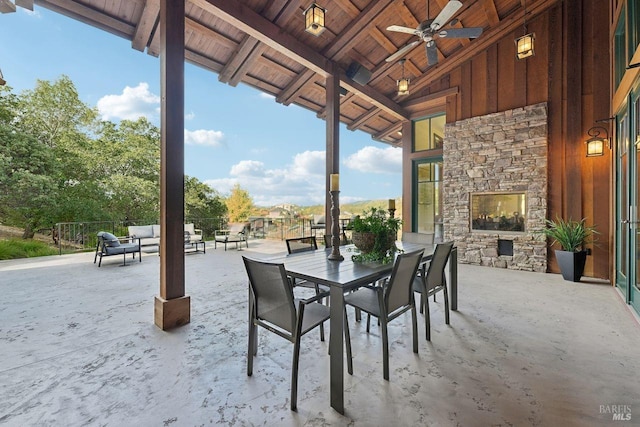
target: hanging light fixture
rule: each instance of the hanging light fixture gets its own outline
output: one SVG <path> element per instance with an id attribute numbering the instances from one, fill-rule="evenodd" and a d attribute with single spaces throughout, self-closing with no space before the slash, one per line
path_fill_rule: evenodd
<path id="1" fill-rule="evenodd" d="M 401 59 L 400 61 L 402 69 L 402 77 L 398 80 L 397 81 L 398 92 L 398 96 L 408 95 L 409 93 L 409 87 L 410 79 L 406 77 L 405 78 L 404 69 L 404 64 L 406 60 L 407 59 Z"/>
<path id="2" fill-rule="evenodd" d="M 523 19 L 524 35 L 516 39 L 515 38 L 516 50 L 516 54 L 518 59 L 522 59 L 535 55 L 534 49 L 535 33 L 527 33 L 526 17 L 527 13 L 526 8 L 526 0 L 524 2 L 524 12 Z"/>
<path id="3" fill-rule="evenodd" d="M 319 36 L 325 29 L 325 16 L 326 10 L 314 2 L 304 11 L 305 21 L 305 31 L 309 32 L 315 36 Z"/>
<path id="4" fill-rule="evenodd" d="M 606 143 L 609 149 L 611 149 L 611 144 L 608 133 L 607 129 L 603 127 L 599 126 L 594 126 L 588 130 L 587 133 L 591 138 L 585 141 L 587 148 L 587 152 L 586 157 L 604 156 L 604 144 Z M 607 136 L 604 138 L 599 136 L 603 133 Z"/>

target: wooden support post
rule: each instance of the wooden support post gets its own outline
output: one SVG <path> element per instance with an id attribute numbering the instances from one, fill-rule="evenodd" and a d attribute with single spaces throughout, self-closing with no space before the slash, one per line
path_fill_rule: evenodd
<path id="1" fill-rule="evenodd" d="M 190 298 L 185 295 L 184 225 L 184 64 L 185 0 L 160 0 L 161 72 L 161 151 L 160 214 L 161 235 L 160 246 L 160 295 L 155 298 L 154 312 L 155 324 L 164 330 L 190 323 Z"/>

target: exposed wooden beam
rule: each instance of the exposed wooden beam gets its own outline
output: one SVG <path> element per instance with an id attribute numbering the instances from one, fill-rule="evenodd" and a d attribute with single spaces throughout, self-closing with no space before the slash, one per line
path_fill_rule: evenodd
<path id="1" fill-rule="evenodd" d="M 245 60 L 236 71 L 229 83 L 232 86 L 236 87 L 249 72 L 256 61 L 259 60 L 266 49 L 266 45 L 259 43 L 250 53 Z"/>
<path id="2" fill-rule="evenodd" d="M 312 70 L 306 69 L 299 74 L 297 78 L 292 80 L 286 88 L 281 91 L 276 98 L 276 101 L 285 105 L 289 105 L 299 94 L 303 87 L 316 75 Z"/>
<path id="3" fill-rule="evenodd" d="M 248 7 L 238 2 L 219 0 L 191 0 L 192 3 L 260 41 L 273 49 L 303 65 L 324 77 L 330 75 L 331 63 L 327 58 L 290 35 L 283 32 L 277 25 L 263 17 Z"/>
<path id="4" fill-rule="evenodd" d="M 404 2 L 396 2 L 395 5 L 401 20 L 397 25 L 404 23 L 404 26 L 411 28 L 417 28 L 420 23 L 425 17 L 416 18 L 413 14 L 408 8 Z"/>
<path id="5" fill-rule="evenodd" d="M 218 80 L 225 83 L 229 82 L 240 67 L 246 60 L 259 43 L 259 40 L 256 39 L 246 34 L 241 43 L 239 44 L 222 71 L 218 76 Z"/>
<path id="6" fill-rule="evenodd" d="M 33 10 L 34 1 L 32 0 L 16 0 L 15 2 L 16 6 L 17 6 L 33 11 L 34 9 Z"/>
<path id="7" fill-rule="evenodd" d="M 340 77 L 342 81 L 342 86 L 353 92 L 357 92 L 357 95 L 391 115 L 396 118 L 406 120 L 408 116 L 406 111 L 396 103 L 385 97 L 367 85 L 360 85 L 347 77 L 342 69 Z"/>
<path id="8" fill-rule="evenodd" d="M 382 0 L 370 3 L 344 31 L 334 38 L 330 45 L 325 48 L 322 52 L 327 58 L 334 59 L 336 55 L 348 50 L 363 37 L 367 36 L 368 32 L 363 29 L 370 24 L 394 0 Z M 291 82 L 285 90 L 288 94 L 285 97 L 283 93 L 277 97 L 286 105 L 294 100 L 304 89 L 306 84 L 310 83 L 310 78 L 306 75 L 301 75 L 299 78 Z M 291 91 L 291 88 L 296 88 L 296 91 Z M 304 80 L 303 84 L 299 83 Z"/>
<path id="9" fill-rule="evenodd" d="M 133 36 L 132 45 L 133 48 L 139 51 L 144 51 L 144 50 L 150 42 L 151 36 L 154 29 L 155 28 L 159 18 L 160 8 L 159 0 L 147 0 L 144 7 L 140 20 L 137 25 Z"/>
<path id="10" fill-rule="evenodd" d="M 377 41 L 380 46 L 384 48 L 387 52 L 391 54 L 395 52 L 397 48 L 389 38 L 381 31 L 377 27 L 373 27 L 370 31 L 372 38 Z"/>
<path id="11" fill-rule="evenodd" d="M 494 0 L 482 0 L 482 5 L 486 16 L 489 23 L 492 27 L 498 24 L 500 20 L 495 4 Z"/>
<path id="12" fill-rule="evenodd" d="M 35 0 L 36 4 L 79 21 L 93 26 L 126 39 L 131 39 L 135 31 L 135 27 L 114 17 L 112 17 L 74 1 L 68 0 Z"/>
<path id="13" fill-rule="evenodd" d="M 16 12 L 16 5 L 10 0 L 0 0 L 0 13 L 11 13 Z"/>
<path id="14" fill-rule="evenodd" d="M 373 107 L 368 111 L 367 111 L 356 119 L 350 124 L 346 127 L 350 130 L 354 130 L 358 128 L 369 120 L 374 117 L 378 114 L 378 108 Z"/>
<path id="15" fill-rule="evenodd" d="M 240 46 L 218 77 L 221 82 L 227 82 L 233 86 L 236 86 L 253 66 L 255 60 L 261 56 L 267 48 L 267 46 L 259 42 L 259 40 L 247 35 Z M 292 0 L 287 2 L 277 1 L 270 2 L 263 13 L 266 19 L 273 21 L 276 25 L 280 26 L 284 25 L 299 8 Z"/>
<path id="16" fill-rule="evenodd" d="M 402 130 L 403 122 L 397 122 L 392 124 L 382 131 L 376 134 L 372 135 L 373 139 L 383 142 L 388 142 L 383 140 L 386 138 L 388 138 L 395 133 L 396 134 Z M 392 137 L 394 141 L 391 143 L 395 145 L 400 142 L 398 137 Z"/>
<path id="17" fill-rule="evenodd" d="M 347 0 L 334 0 L 333 2 L 337 7 L 341 9 L 348 15 L 353 18 L 354 17 L 359 16 L 357 15 L 361 12 L 360 11 L 351 1 Z"/>
<path id="18" fill-rule="evenodd" d="M 200 33 L 212 39 L 213 42 L 221 45 L 231 49 L 235 49 L 237 47 L 237 43 L 233 40 L 217 32 L 195 20 L 189 17 L 185 17 L 185 28 L 188 30 Z"/>

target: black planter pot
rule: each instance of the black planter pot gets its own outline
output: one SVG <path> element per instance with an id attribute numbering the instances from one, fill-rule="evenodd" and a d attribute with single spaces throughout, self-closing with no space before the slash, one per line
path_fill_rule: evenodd
<path id="1" fill-rule="evenodd" d="M 556 259 L 564 279 L 570 281 L 579 282 L 584 271 L 586 261 L 587 253 L 586 251 L 574 252 L 558 250 L 555 250 Z"/>

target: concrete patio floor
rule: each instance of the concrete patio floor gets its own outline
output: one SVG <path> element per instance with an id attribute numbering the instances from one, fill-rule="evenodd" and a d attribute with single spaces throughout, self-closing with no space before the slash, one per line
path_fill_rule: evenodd
<path id="1" fill-rule="evenodd" d="M 380 333 L 376 326 L 368 336 L 363 323 L 350 322 L 354 359 L 354 376 L 345 375 L 345 416 L 329 407 L 327 342 L 321 342 L 316 332 L 303 337 L 300 364 L 298 412 L 289 411 L 292 344 L 263 330 L 252 377 L 246 376 L 247 316 L 247 281 L 241 257 L 286 251 L 285 243 L 252 239 L 248 251 L 207 247 L 207 253 L 186 255 L 187 292 L 192 302 L 191 324 L 165 333 L 153 325 L 153 300 L 159 289 L 159 257 L 154 253 L 143 253 L 143 260 L 120 268 L 121 257 L 106 257 L 101 268 L 93 264 L 93 253 L 0 262 L 0 356 L 0 426 L 198 426 L 205 425 L 330 426 L 578 426 L 637 425 L 640 421 L 640 325 L 612 286 L 585 279 L 580 283 L 565 282 L 560 275 L 520 272 L 465 265 L 459 267 L 459 312 L 452 312 L 450 327 L 444 324 L 442 296 L 431 306 L 432 342 L 425 342 L 423 317 L 419 314 L 420 354 L 411 353 L 410 314 L 390 323 L 390 381 L 383 381 Z M 612 409 L 620 409 L 631 414 L 629 421 L 613 421 Z"/>

